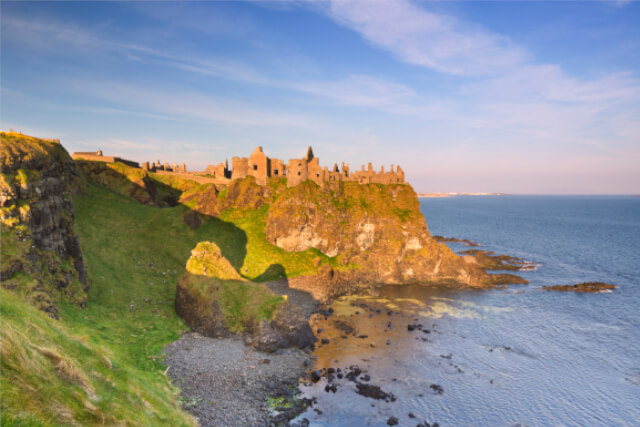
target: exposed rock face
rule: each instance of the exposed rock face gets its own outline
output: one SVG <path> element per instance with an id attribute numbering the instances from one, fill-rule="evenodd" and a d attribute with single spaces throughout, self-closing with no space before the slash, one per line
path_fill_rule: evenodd
<path id="1" fill-rule="evenodd" d="M 59 291 L 84 304 L 88 282 L 86 271 L 78 239 L 73 230 L 74 212 L 71 195 L 84 183 L 68 153 L 59 143 L 12 133 L 2 133 L 0 196 L 3 253 L 2 262 L 2 285 L 22 292 L 35 303 L 55 316 L 54 294 Z M 25 272 L 29 279 L 14 277 L 19 271 Z M 79 282 L 82 286 L 74 286 L 74 282 Z"/>
<path id="2" fill-rule="evenodd" d="M 241 333 L 245 335 L 245 342 L 261 351 L 272 352 L 279 348 L 294 346 L 304 348 L 312 344 L 315 340 L 308 321 L 299 308 L 273 292 L 265 285 L 244 280 L 223 255 L 215 243 L 201 241 L 192 252 L 191 256 L 187 262 L 185 274 L 179 279 L 175 304 L 177 313 L 192 330 L 211 337 L 226 337 L 234 333 Z"/>
<path id="3" fill-rule="evenodd" d="M 288 251 L 301 251 L 314 247 L 330 257 L 338 256 L 342 265 L 352 264 L 358 267 L 346 272 L 337 271 L 331 274 L 330 281 L 356 280 L 381 283 L 454 282 L 472 286 L 484 286 L 492 284 L 492 279 L 478 268 L 465 262 L 446 246 L 435 241 L 429 234 L 425 220 L 419 209 L 417 196 L 409 185 L 361 185 L 354 183 L 341 183 L 321 188 L 309 181 L 282 193 L 269 208 L 265 228 L 267 238 L 271 243 Z"/>

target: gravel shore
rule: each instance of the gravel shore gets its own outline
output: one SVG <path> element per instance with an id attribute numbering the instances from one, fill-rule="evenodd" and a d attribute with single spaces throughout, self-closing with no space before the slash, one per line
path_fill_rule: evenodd
<path id="1" fill-rule="evenodd" d="M 188 333 L 165 348 L 166 357 L 165 362 L 169 368 L 167 373 L 181 390 L 184 409 L 193 414 L 202 426 L 269 426 L 276 420 L 282 420 L 284 413 L 280 418 L 270 408 L 265 396 L 290 398 L 297 389 L 299 378 L 304 377 L 305 372 L 310 363 L 310 355 L 302 350 L 289 348 L 270 354 L 259 352 L 245 346 L 240 337 L 221 339 L 208 338 L 196 333 Z"/>

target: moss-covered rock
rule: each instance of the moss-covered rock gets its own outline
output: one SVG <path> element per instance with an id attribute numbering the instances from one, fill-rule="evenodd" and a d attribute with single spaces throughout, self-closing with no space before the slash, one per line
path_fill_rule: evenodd
<path id="1" fill-rule="evenodd" d="M 192 250 L 191 255 L 186 264 L 186 272 L 195 275 L 199 275 L 223 279 L 242 280 L 242 278 L 227 259 L 223 257 L 221 250 L 215 243 L 204 241 L 206 242 L 199 242 L 196 247 Z"/>
<path id="2" fill-rule="evenodd" d="M 2 225 L 2 286 L 17 292 L 30 302 L 56 317 L 57 309 L 55 304 L 61 295 L 74 303 L 85 304 L 89 284 L 82 254 L 74 229 L 74 213 L 71 195 L 85 185 L 84 177 L 76 168 L 68 153 L 57 141 L 40 139 L 12 132 L 2 132 L 1 137 L 0 221 Z"/>
<path id="3" fill-rule="evenodd" d="M 243 179 L 232 181 L 229 185 L 223 188 L 219 188 L 213 185 L 208 186 L 199 191 L 188 191 L 182 194 L 180 198 L 180 203 L 183 203 L 204 214 L 212 216 L 220 216 L 224 211 L 231 210 L 243 210 L 248 209 L 257 210 L 270 201 L 270 197 L 273 193 L 271 187 L 265 187 L 257 185 L 254 177 L 247 177 Z"/>
<path id="4" fill-rule="evenodd" d="M 234 334 L 244 334 L 247 343 L 263 351 L 273 351 L 279 348 L 294 346 L 304 348 L 313 343 L 315 339 L 307 320 L 302 314 L 299 308 L 289 303 L 286 298 L 273 292 L 265 285 L 244 280 L 223 255 L 219 248 L 213 242 L 200 242 L 193 251 L 187 263 L 185 272 L 179 280 L 176 297 L 176 311 L 190 328 L 204 335 L 214 337 L 224 337 Z"/>

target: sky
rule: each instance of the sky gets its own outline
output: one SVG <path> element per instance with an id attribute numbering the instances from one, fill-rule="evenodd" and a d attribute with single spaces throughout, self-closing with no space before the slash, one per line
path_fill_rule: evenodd
<path id="1" fill-rule="evenodd" d="M 185 162 L 189 170 L 200 170 L 235 156 L 249 156 L 255 147 L 261 145 L 268 156 L 286 160 L 303 157 L 309 144 L 322 165 L 347 162 L 353 170 L 371 161 L 376 169 L 400 164 L 417 192 L 501 192 L 515 194 L 639 194 L 640 186 L 640 1 L 501 1 L 321 0 L 317 1 L 158 2 L 1 2 L 0 122 L 3 130 L 11 129 L 39 137 L 58 138 L 68 151 L 96 151 L 140 161 Z"/>

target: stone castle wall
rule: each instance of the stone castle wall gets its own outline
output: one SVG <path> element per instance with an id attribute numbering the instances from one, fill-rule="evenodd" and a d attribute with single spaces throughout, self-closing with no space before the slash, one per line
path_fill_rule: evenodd
<path id="1" fill-rule="evenodd" d="M 125 164 L 132 167 L 140 168 L 139 163 L 129 160 L 124 159 L 119 157 L 111 156 L 104 156 L 101 150 L 94 152 L 76 152 L 71 155 L 72 159 L 77 160 L 82 160 L 97 161 L 109 163 L 113 163 L 117 162 Z M 59 142 L 59 140 L 54 140 L 52 138 L 49 142 Z"/>

